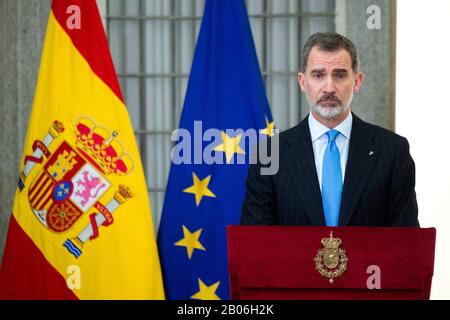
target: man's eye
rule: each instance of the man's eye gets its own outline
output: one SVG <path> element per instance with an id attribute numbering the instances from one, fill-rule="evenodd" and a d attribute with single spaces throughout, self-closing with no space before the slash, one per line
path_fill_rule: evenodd
<path id="1" fill-rule="evenodd" d="M 323 77 L 323 74 L 313 74 L 312 77 L 316 79 L 319 79 Z"/>
<path id="2" fill-rule="evenodd" d="M 344 74 L 338 74 L 334 76 L 336 77 L 334 78 L 341 80 L 346 78 L 346 75 Z"/>

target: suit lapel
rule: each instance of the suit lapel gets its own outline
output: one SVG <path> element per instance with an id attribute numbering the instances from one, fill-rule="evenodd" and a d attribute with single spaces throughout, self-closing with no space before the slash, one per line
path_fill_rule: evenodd
<path id="1" fill-rule="evenodd" d="M 290 155 L 289 159 L 293 159 L 288 164 L 289 170 L 294 178 L 294 184 L 296 188 L 296 193 L 301 204 L 307 213 L 309 218 L 313 225 L 325 225 L 325 220 L 323 212 L 320 188 L 315 165 L 311 136 L 308 123 L 308 117 L 306 117 L 296 128 L 292 135 L 286 140 L 289 146 Z"/>
<path id="2" fill-rule="evenodd" d="M 348 224 L 359 200 L 366 184 L 372 172 L 378 157 L 378 151 L 375 144 L 374 133 L 371 127 L 353 114 L 353 122 L 347 163 L 344 183 L 343 187 L 339 221 L 339 226 L 344 226 Z"/>

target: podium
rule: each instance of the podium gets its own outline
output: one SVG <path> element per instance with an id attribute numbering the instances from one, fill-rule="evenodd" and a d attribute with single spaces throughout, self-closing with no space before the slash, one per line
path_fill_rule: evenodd
<path id="1" fill-rule="evenodd" d="M 429 229 L 413 228 L 349 227 L 306 227 L 284 226 L 229 226 L 227 230 L 231 299 L 236 300 L 250 300 L 333 299 L 379 299 L 388 300 L 393 299 L 429 300 L 433 273 L 436 231 L 433 227 Z M 341 276 L 331 277 L 341 272 Z"/>

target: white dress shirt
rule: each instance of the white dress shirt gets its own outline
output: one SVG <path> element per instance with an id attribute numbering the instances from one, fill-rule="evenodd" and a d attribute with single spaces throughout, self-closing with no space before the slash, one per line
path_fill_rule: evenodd
<path id="1" fill-rule="evenodd" d="M 315 162 L 320 189 L 322 190 L 322 164 L 325 151 L 328 144 L 328 138 L 326 134 L 330 129 L 317 121 L 311 113 L 309 114 L 308 120 L 312 141 Z M 338 125 L 334 129 L 340 132 L 336 139 L 336 144 L 340 152 L 341 168 L 343 183 L 345 176 L 345 172 L 348 156 L 349 145 L 353 120 L 351 111 L 347 117 L 347 118 Z"/>

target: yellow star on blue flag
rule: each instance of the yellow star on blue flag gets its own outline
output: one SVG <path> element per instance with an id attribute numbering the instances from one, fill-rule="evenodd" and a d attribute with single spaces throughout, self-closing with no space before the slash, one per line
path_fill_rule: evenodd
<path id="1" fill-rule="evenodd" d="M 201 237 L 202 229 L 200 229 L 194 232 L 190 232 L 188 228 L 186 228 L 183 224 L 182 229 L 183 227 L 183 233 L 184 237 L 182 239 L 175 243 L 176 246 L 182 246 L 186 248 L 189 259 L 191 259 L 193 253 L 195 249 L 202 250 L 206 250 L 202 244 L 200 243 L 199 239 L 200 235 Z"/>
<path id="2" fill-rule="evenodd" d="M 195 200 L 196 206 L 199 206 L 201 201 L 203 197 L 216 197 L 214 193 L 208 188 L 209 183 L 211 179 L 211 175 L 202 180 L 199 179 L 195 173 L 193 173 L 193 185 L 188 188 L 184 189 L 183 192 L 190 193 L 195 195 Z"/>

